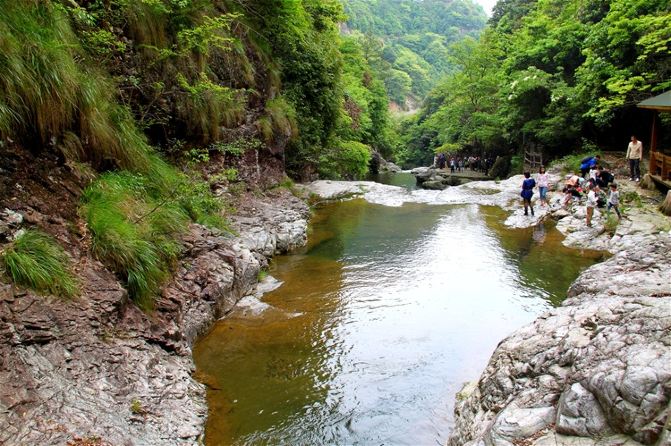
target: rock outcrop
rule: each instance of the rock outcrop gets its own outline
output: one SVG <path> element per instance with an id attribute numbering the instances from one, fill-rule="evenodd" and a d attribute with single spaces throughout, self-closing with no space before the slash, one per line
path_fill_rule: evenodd
<path id="1" fill-rule="evenodd" d="M 83 288 L 82 297 L 68 301 L 40 296 L 4 284 L 0 289 L 0 426 L 0 444 L 14 445 L 33 444 L 138 444 L 157 445 L 196 444 L 202 435 L 207 412 L 204 386 L 191 377 L 194 370 L 190 350 L 195 338 L 218 318 L 227 313 L 240 298 L 254 292 L 260 270 L 274 253 L 283 252 L 305 243 L 308 211 L 304 203 L 285 191 L 264 199 L 251 199 L 242 204 L 232 222 L 238 237 L 216 235 L 202 226 L 194 225 L 183 241 L 184 252 L 173 278 L 164 288 L 152 313 L 144 313 L 131 303 L 117 279 L 95 260 L 82 255 L 77 268 Z"/>
<path id="2" fill-rule="evenodd" d="M 570 288 L 566 302 L 514 333 L 499 344 L 478 382 L 467 384 L 457 397 L 455 426 L 449 441 L 449 446 L 558 445 L 671 445 L 671 244 L 670 221 L 654 210 L 633 207 L 612 232 L 606 231 L 606 218 L 597 211 L 591 228 L 585 225 L 584 205 L 567 209 L 551 208 L 549 213 L 559 221 L 557 228 L 567 236 L 563 243 L 567 246 L 611 251 L 615 256 L 583 272 Z M 514 213 L 505 223 L 510 226 L 523 226 L 524 222 Z"/>

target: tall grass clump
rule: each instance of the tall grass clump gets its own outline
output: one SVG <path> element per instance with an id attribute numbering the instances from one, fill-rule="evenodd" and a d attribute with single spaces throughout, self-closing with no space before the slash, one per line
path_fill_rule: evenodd
<path id="1" fill-rule="evenodd" d="M 267 101 L 265 106 L 266 114 L 271 126 L 272 132 L 270 133 L 277 133 L 289 137 L 295 136 L 298 132 L 298 128 L 296 115 L 296 111 L 288 101 L 281 97 L 277 97 Z M 269 142 L 266 134 L 264 132 L 264 137 L 268 143 Z"/>
<path id="2" fill-rule="evenodd" d="M 212 194 L 208 183 L 200 180 L 189 178 L 166 163 L 156 155 L 150 155 L 150 174 L 138 174 L 125 171 L 104 173 L 83 194 L 81 212 L 87 223 L 93 239 L 92 249 L 95 255 L 123 280 L 132 298 L 144 309 L 151 309 L 154 298 L 163 282 L 167 278 L 181 251 L 180 237 L 186 230 L 190 221 L 223 230 L 229 229 L 222 215 L 223 202 Z"/>
<path id="3" fill-rule="evenodd" d="M 116 88 L 107 76 L 86 64 L 87 58 L 62 6 L 49 2 L 0 0 L 0 94 L 0 136 L 19 138 L 38 138 L 44 146 L 56 141 L 66 157 L 74 161 L 91 161 L 96 164 L 112 160 L 121 168 L 144 172 L 149 168 L 148 154 L 150 150 L 143 135 L 136 127 L 129 111 L 116 102 Z"/>
<path id="4" fill-rule="evenodd" d="M 48 293 L 63 297 L 74 297 L 78 292 L 77 282 L 71 271 L 71 262 L 62 247 L 51 237 L 37 230 L 27 230 L 22 234 L 0 253 L 0 261 L 8 277 L 15 283 L 32 289 L 41 293 Z"/>
<path id="5" fill-rule="evenodd" d="M 189 218 L 182 208 L 167 196 L 160 196 L 149 186 L 150 182 L 147 177 L 126 172 L 105 173 L 84 192 L 82 211 L 92 235 L 94 254 L 123 279 L 131 296 L 142 308 L 149 309 L 160 286 L 167 277 L 171 266 L 176 260 L 180 250 L 180 245 L 177 240 L 178 235 L 186 230 Z"/>

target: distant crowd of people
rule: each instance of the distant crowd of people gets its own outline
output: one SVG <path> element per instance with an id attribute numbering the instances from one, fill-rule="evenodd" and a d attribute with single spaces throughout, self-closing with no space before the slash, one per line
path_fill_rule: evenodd
<path id="1" fill-rule="evenodd" d="M 462 172 L 466 169 L 478 172 L 487 173 L 494 163 L 494 159 L 488 157 L 472 156 L 455 157 L 455 156 L 448 158 L 445 153 L 439 153 L 434 158 L 433 166 L 443 170 L 449 167 L 451 173 Z"/>

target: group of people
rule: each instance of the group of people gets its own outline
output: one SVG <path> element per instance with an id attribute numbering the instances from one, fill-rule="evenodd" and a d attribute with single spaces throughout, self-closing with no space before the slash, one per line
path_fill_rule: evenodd
<path id="1" fill-rule="evenodd" d="M 490 158 L 483 158 L 478 156 L 458 157 L 451 157 L 448 159 L 446 153 L 439 153 L 434 158 L 434 166 L 440 169 L 450 168 L 451 173 L 462 172 L 466 169 L 469 169 L 473 171 L 479 171 L 486 173 L 492 166 L 494 161 Z"/>
<path id="2" fill-rule="evenodd" d="M 586 226 L 592 226 L 592 219 L 595 207 L 599 207 L 607 204 L 607 211 L 614 209 L 619 219 L 621 215 L 619 208 L 619 195 L 618 186 L 614 182 L 614 176 L 606 169 L 598 163 L 601 157 L 597 156 L 584 159 L 582 165 L 588 165 L 588 170 L 581 169 L 583 176 L 569 175 L 566 180 L 563 191 L 564 195 L 563 206 L 567 205 L 573 199 L 580 199 L 585 192 L 587 193 L 586 208 Z M 544 167 L 540 167 L 536 178 L 532 178 L 530 172 L 525 172 L 522 184 L 521 196 L 523 200 L 524 212 L 525 217 L 530 213 L 534 217 L 534 209 L 531 203 L 534 188 L 538 187 L 541 207 L 548 206 L 547 194 L 549 186 L 549 178 Z M 607 199 L 600 197 L 602 189 L 610 189 Z"/>
<path id="3" fill-rule="evenodd" d="M 586 192 L 586 225 L 591 227 L 595 207 L 601 207 L 606 206 L 609 213 L 613 208 L 619 219 L 623 218 L 619 209 L 620 199 L 618 186 L 614 181 L 614 176 L 600 163 L 601 159 L 599 155 L 595 155 L 583 159 L 580 166 L 581 176 L 573 174 L 567 176 L 563 189 L 564 197 L 562 204 L 565 208 L 571 200 L 580 200 Z M 529 172 L 525 172 L 521 193 L 524 209 L 524 215 L 528 215 L 529 211 L 534 215 L 534 211 L 531 200 L 535 186 L 539 189 L 541 206 L 548 206 L 547 193 L 549 184 L 548 175 L 542 166 L 534 180 Z M 629 162 L 630 180 L 640 182 L 640 163 L 642 158 L 643 146 L 636 136 L 632 135 L 626 151 L 626 158 Z M 609 191 L 607 198 L 604 191 Z"/>

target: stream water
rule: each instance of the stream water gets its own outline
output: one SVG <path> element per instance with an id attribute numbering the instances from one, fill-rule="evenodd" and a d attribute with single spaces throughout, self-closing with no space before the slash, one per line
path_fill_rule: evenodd
<path id="1" fill-rule="evenodd" d="M 219 323 L 193 348 L 199 378 L 208 385 L 209 416 L 206 431 L 207 445 L 251 444 L 322 445 L 444 445 L 451 426 L 454 395 L 465 381 L 477 379 L 497 343 L 513 330 L 533 320 L 540 313 L 561 302 L 570 283 L 584 269 L 600 259 L 601 253 L 572 250 L 561 246 L 561 235 L 548 223 L 535 228 L 514 230 L 502 226 L 506 213 L 497 208 L 474 205 L 432 205 L 411 203 L 398 207 L 376 206 L 361 199 L 325 205 L 317 210 L 312 220 L 309 246 L 295 253 L 274 259 L 269 274 L 284 282 L 282 287 L 264 296 L 256 308 L 238 311 Z M 404 177 L 394 177 L 397 184 L 411 181 Z"/>

